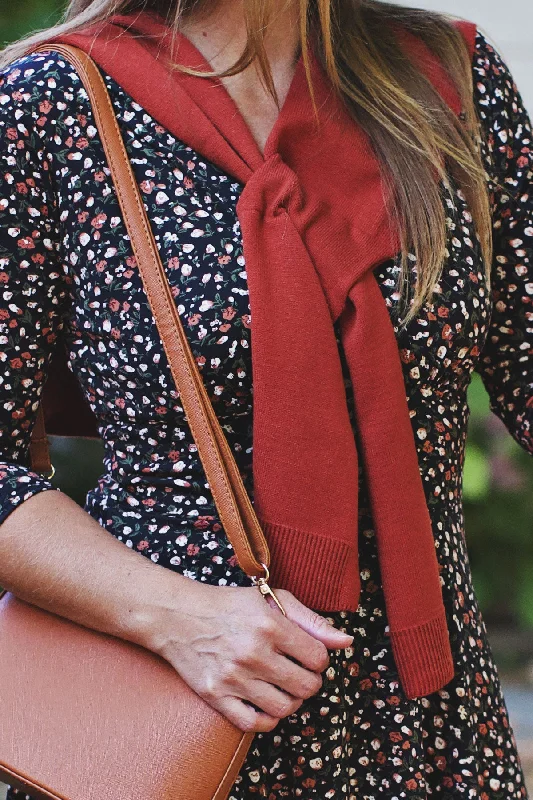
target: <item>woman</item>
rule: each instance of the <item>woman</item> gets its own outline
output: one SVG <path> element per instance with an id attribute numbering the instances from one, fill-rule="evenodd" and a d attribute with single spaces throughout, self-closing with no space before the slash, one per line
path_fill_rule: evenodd
<path id="1" fill-rule="evenodd" d="M 443 797 L 522 798 L 528 796 L 499 681 L 473 588 L 464 535 L 461 483 L 468 412 L 465 393 L 474 369 L 481 374 L 495 410 L 521 445 L 533 453 L 533 418 L 531 125 L 507 66 L 478 30 L 467 49 L 463 33 L 443 17 L 367 0 L 271 3 L 72 0 L 65 25 L 5 49 L 0 83 L 0 248 L 2 292 L 2 435 L 0 584 L 33 603 L 94 628 L 141 644 L 165 656 L 190 685 L 238 726 L 258 733 L 230 797 L 306 798 Z M 385 534 L 375 535 L 384 510 L 373 498 L 372 454 L 363 439 L 367 424 L 343 345 L 350 346 L 350 322 L 337 314 L 334 327 L 352 432 L 366 458 L 342 465 L 359 473 L 357 595 L 354 603 L 306 604 L 286 588 L 278 590 L 289 619 L 267 605 L 239 570 L 223 532 L 192 438 L 160 356 L 160 343 L 149 317 L 89 104 L 75 71 L 57 55 L 27 52 L 38 43 L 77 33 L 114 13 L 126 36 L 131 29 L 155 58 L 170 23 L 178 22 L 182 37 L 174 62 L 216 71 L 236 110 L 224 123 L 242 128 L 253 157 L 269 152 L 294 81 L 305 36 L 346 105 L 353 125 L 371 137 L 362 170 L 376 157 L 389 197 L 388 211 L 400 230 L 395 250 L 371 266 L 396 336 L 405 383 L 412 441 L 430 518 L 431 554 L 421 549 L 420 578 L 436 553 L 449 642 L 432 629 L 443 664 L 425 687 L 409 682 L 395 618 Z M 153 114 L 105 69 L 105 77 L 194 354 L 252 499 L 258 488 L 251 460 L 257 429 L 252 424 L 251 329 L 257 354 L 261 317 L 251 311 L 237 203 L 249 188 L 162 124 L 163 104 Z M 71 366 L 95 412 L 106 448 L 105 470 L 81 509 L 26 465 L 30 433 L 50 357 L 62 338 L 68 346 Z M 423 40 L 452 76 L 461 101 L 454 111 L 452 92 L 441 103 L 419 61 L 407 62 L 400 44 Z M 290 323 L 303 283 L 276 301 L 292 305 L 271 324 L 274 339 L 282 318 L 288 340 L 296 342 L 305 319 Z M 318 369 L 307 402 L 313 404 L 326 378 Z M 194 95 L 211 78 L 181 77 Z M 393 465 L 413 472 L 407 445 Z M 259 361 L 254 362 L 254 414 L 259 407 Z M 339 159 L 324 137 L 322 154 L 334 167 Z M 343 508 L 326 506 L 332 528 L 339 524 Z M 335 232 L 336 216 L 326 211 L 320 218 Z M 389 398 L 374 394 L 367 414 Z M 416 593 L 418 576 L 401 575 Z M 304 113 L 313 113 L 311 95 L 305 96 Z M 336 252 L 334 261 L 350 260 L 349 252 Z M 9 800 L 23 794 L 10 788 Z"/>

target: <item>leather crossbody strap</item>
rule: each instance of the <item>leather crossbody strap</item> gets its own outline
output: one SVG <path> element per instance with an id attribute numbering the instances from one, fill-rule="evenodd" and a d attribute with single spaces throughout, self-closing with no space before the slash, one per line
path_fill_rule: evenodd
<path id="1" fill-rule="evenodd" d="M 35 49 L 42 51 L 56 50 L 74 66 L 90 98 L 96 123 L 104 148 L 116 192 L 141 277 L 164 348 L 175 384 L 196 444 L 222 524 L 235 552 L 239 565 L 250 577 L 267 578 L 270 559 L 268 545 L 244 485 L 233 455 L 213 409 L 181 322 L 130 162 L 103 78 L 96 64 L 85 52 L 74 46 L 59 44 L 44 44 Z M 40 407 L 31 448 L 32 466 L 44 472 L 51 469 L 43 415 Z"/>

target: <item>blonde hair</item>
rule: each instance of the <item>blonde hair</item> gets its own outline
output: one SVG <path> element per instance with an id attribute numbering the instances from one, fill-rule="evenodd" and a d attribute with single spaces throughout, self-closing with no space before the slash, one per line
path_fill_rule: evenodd
<path id="1" fill-rule="evenodd" d="M 422 305 L 431 299 L 447 257 L 447 226 L 442 191 L 451 176 L 463 192 L 471 210 L 479 241 L 489 287 L 492 256 L 492 225 L 488 190 L 480 150 L 479 121 L 474 107 L 471 60 L 464 38 L 448 16 L 371 0 L 293 0 L 300 5 L 300 38 L 304 61 L 311 30 L 318 45 L 318 55 L 333 84 L 344 99 L 354 119 L 365 129 L 378 157 L 393 214 L 401 233 L 401 267 L 398 281 L 404 325 L 414 318 Z M 150 9 L 165 17 L 177 31 L 185 15 L 206 13 L 217 0 L 71 0 L 60 25 L 32 34 L 6 47 L 0 54 L 0 67 L 27 53 L 29 49 L 56 34 L 71 32 L 116 14 Z M 279 0 L 244 0 L 248 39 L 239 61 L 219 76 L 236 74 L 256 60 L 267 91 L 277 97 L 264 44 L 265 32 L 272 14 L 279 10 Z M 464 112 L 461 120 L 446 104 L 424 74 L 413 63 L 399 45 L 396 32 L 399 26 L 419 37 L 443 63 L 459 94 Z M 416 256 L 417 278 L 413 287 L 408 257 L 410 251 Z"/>

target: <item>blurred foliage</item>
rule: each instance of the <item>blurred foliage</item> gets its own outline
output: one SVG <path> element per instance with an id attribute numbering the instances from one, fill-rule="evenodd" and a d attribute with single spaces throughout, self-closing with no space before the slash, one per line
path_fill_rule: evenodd
<path id="1" fill-rule="evenodd" d="M 0 0 L 0 43 L 5 44 L 33 31 L 55 24 L 65 4 L 59 0 Z"/>
<path id="2" fill-rule="evenodd" d="M 465 506 L 466 534 L 476 590 L 485 617 L 488 621 L 517 624 L 522 627 L 533 628 L 533 459 L 511 437 L 503 425 L 489 410 L 487 395 L 478 376 L 474 376 L 469 392 L 470 419 L 468 443 L 463 486 Z M 102 449 L 100 443 L 80 440 L 74 442 L 53 436 L 52 450 L 59 486 L 82 504 L 86 489 L 93 485 L 101 470 Z M 0 0 L 0 41 L 8 42 L 28 32 L 53 24 L 57 19 L 63 4 L 58 0 Z"/>
<path id="3" fill-rule="evenodd" d="M 479 377 L 475 375 L 469 390 L 470 422 L 463 486 L 465 506 L 466 534 L 476 590 L 485 617 L 493 622 L 516 623 L 523 627 L 533 628 L 533 458 L 516 443 L 500 420 L 490 412 L 487 397 Z"/>

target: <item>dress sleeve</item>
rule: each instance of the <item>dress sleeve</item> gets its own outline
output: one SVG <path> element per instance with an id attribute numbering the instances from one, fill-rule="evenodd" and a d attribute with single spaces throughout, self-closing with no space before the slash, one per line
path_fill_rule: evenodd
<path id="1" fill-rule="evenodd" d="M 44 120 L 51 104 L 39 94 L 38 69 L 30 56 L 14 62 L 0 72 L 0 414 L 0 523 L 22 502 L 38 492 L 54 488 L 50 481 L 29 468 L 29 443 L 51 355 L 62 327 L 66 295 L 65 282 L 58 261 L 59 236 L 52 181 L 45 151 Z"/>
<path id="2" fill-rule="evenodd" d="M 504 423 L 516 441 L 533 454 L 533 158 L 531 122 L 509 69 L 498 53 L 478 30 L 473 63 L 475 98 L 482 127 L 482 146 L 491 195 L 493 222 L 494 256 L 492 271 L 493 312 L 486 342 L 476 367 L 489 394 L 491 409 Z"/>

